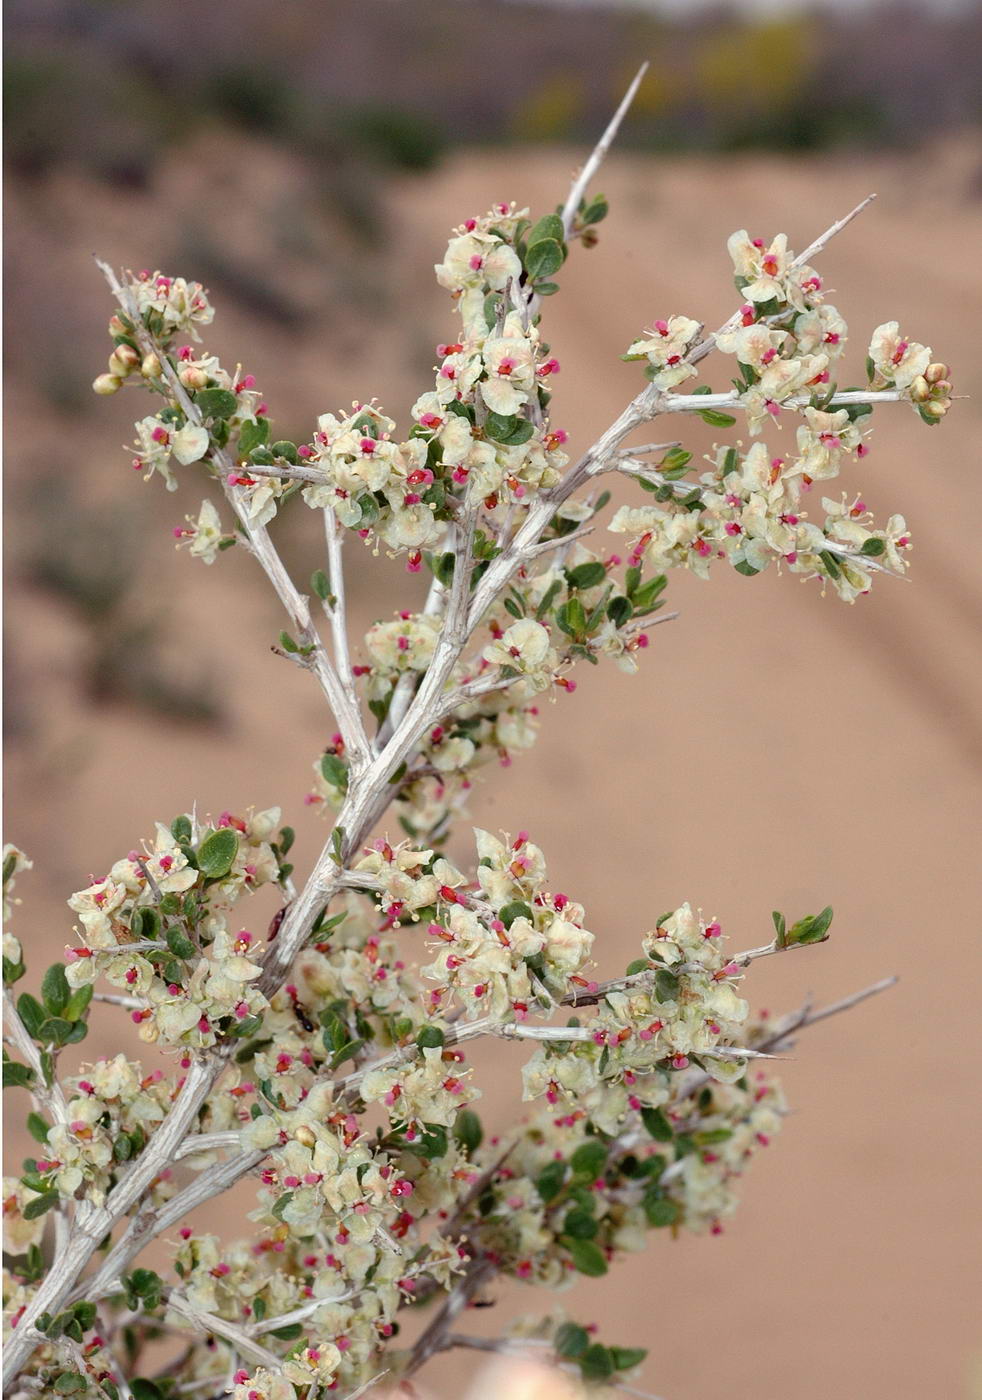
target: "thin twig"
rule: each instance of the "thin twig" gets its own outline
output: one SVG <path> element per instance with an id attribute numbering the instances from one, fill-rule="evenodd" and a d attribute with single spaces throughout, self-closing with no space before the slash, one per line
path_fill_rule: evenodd
<path id="1" fill-rule="evenodd" d="M 573 183 L 561 215 L 566 237 L 570 237 L 581 200 L 588 186 L 605 158 L 632 103 L 639 87 L 649 67 L 649 63 L 645 61 L 638 71 L 603 134 Z"/>

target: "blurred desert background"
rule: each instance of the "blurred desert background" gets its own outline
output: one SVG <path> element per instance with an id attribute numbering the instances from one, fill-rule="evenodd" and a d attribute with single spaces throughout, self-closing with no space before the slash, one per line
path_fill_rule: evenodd
<path id="1" fill-rule="evenodd" d="M 99 401 L 88 388 L 107 357 L 109 300 L 90 256 L 200 278 L 218 308 L 206 345 L 256 375 L 279 435 L 306 441 L 316 414 L 374 394 L 402 424 L 454 322 L 431 273 L 452 226 L 501 199 L 552 209 L 641 58 L 653 64 L 621 143 L 597 182 L 612 204 L 595 250 L 575 250 L 546 309 L 549 341 L 561 362 L 552 420 L 584 448 L 636 392 L 639 370 L 617 358 L 645 323 L 678 312 L 717 326 L 736 305 L 724 240 L 737 227 L 802 246 L 873 190 L 878 201 L 827 249 L 819 268 L 850 325 L 852 382 L 860 382 L 869 330 L 891 317 L 951 364 L 960 401 L 938 430 L 901 405 L 876 412 L 872 454 L 842 487 L 860 492 L 878 516 L 904 513 L 916 543 L 909 583 L 883 577 L 853 608 L 792 577 L 673 576 L 667 598 L 681 618 L 654 631 L 638 677 L 601 667 L 548 707 L 538 747 L 505 773 L 488 769 L 470 808 L 476 824 L 531 832 L 548 854 L 552 882 L 585 902 L 605 977 L 619 974 L 657 913 L 686 899 L 719 916 L 736 949 L 768 940 L 772 908 L 798 916 L 832 902 L 837 916 L 828 945 L 754 965 L 748 994 L 774 1013 L 900 974 L 894 991 L 807 1033 L 779 1073 L 795 1112 L 745 1180 L 742 1208 L 719 1238 L 652 1234 L 650 1250 L 559 1299 L 608 1342 L 648 1346 L 643 1386 L 668 1400 L 982 1397 L 982 1267 L 979 806 L 982 766 L 978 324 L 982 183 L 977 70 L 982 18 L 973 6 L 746 11 L 337 0 L 210 5 L 15 0 L 7 5 L 6 836 L 34 856 L 16 919 L 34 980 L 72 937 L 66 897 L 178 812 L 279 804 L 298 832 L 295 861 L 302 875 L 327 832 L 304 802 L 312 762 L 333 730 L 310 680 L 269 652 L 283 619 L 256 566 L 233 550 L 208 570 L 174 551 L 171 531 L 202 499 L 191 468 L 174 495 L 138 479 L 123 446 L 145 401 L 134 392 Z M 347 583 L 357 629 L 412 602 L 426 585 L 351 548 Z M 316 516 L 297 506 L 274 529 L 299 580 L 322 564 Z M 518 1101 L 520 1053 L 496 1046 L 481 1113 L 502 1127 Z M 488 1333 L 551 1302 L 514 1286 L 467 1328 Z M 103 1007 L 82 1059 L 130 1044 L 124 1013 Z M 474 1359 L 450 1354 L 427 1374 L 434 1395 L 460 1396 Z M 209 1209 L 207 1228 L 244 1233 L 245 1196 Z M 687 445 L 708 450 L 715 430 L 686 423 Z M 706 378 L 727 388 L 725 369 L 708 360 Z M 26 1149 L 14 1124 L 11 1159 Z"/>

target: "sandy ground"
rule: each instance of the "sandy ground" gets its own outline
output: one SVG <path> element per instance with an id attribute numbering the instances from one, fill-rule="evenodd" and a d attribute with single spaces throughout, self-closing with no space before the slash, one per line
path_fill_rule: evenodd
<path id="1" fill-rule="evenodd" d="M 832 902 L 837 918 L 829 945 L 755 967 L 749 994 L 773 1010 L 841 995 L 895 971 L 902 979 L 892 994 L 812 1031 L 780 1073 L 796 1113 L 747 1178 L 742 1209 L 720 1238 L 659 1238 L 601 1284 L 585 1281 L 563 1299 L 573 1316 L 598 1322 L 606 1340 L 649 1346 L 644 1385 L 671 1400 L 825 1400 L 829 1396 L 909 1399 L 982 1396 L 980 1217 L 978 831 L 980 774 L 978 533 L 982 514 L 975 447 L 982 426 L 975 351 L 979 321 L 977 151 L 957 142 L 930 153 L 872 160 L 612 160 L 602 181 L 614 211 L 597 250 L 573 259 L 549 312 L 549 339 L 562 364 L 555 420 L 586 444 L 634 393 L 638 370 L 616 358 L 643 323 L 679 311 L 716 325 L 733 306 L 724 238 L 741 224 L 764 235 L 785 228 L 798 248 L 874 188 L 881 198 L 827 253 L 821 268 L 852 328 L 857 381 L 869 329 L 892 316 L 952 364 L 963 401 L 940 430 L 928 430 L 905 408 L 877 413 L 874 451 L 852 482 L 879 515 L 902 511 L 916 538 L 912 583 L 884 579 L 853 608 L 791 577 L 673 579 L 669 597 L 681 620 L 655 631 L 639 677 L 602 668 L 550 709 L 537 751 L 479 788 L 471 813 L 483 826 L 530 829 L 549 855 L 551 879 L 586 903 L 605 975 L 621 970 L 656 913 L 686 898 L 717 914 L 739 947 L 768 938 L 772 907 L 799 914 Z M 10 715 L 7 834 L 36 857 L 18 924 L 37 970 L 71 935 L 65 896 L 194 799 L 204 810 L 280 802 L 297 829 L 301 873 L 325 832 L 302 805 L 311 761 L 329 730 L 312 685 L 267 651 L 282 622 L 246 559 L 225 557 L 209 574 L 173 552 L 168 531 L 201 496 L 140 487 L 118 446 L 128 435 L 130 401 L 87 402 L 38 428 L 37 369 L 48 379 L 74 363 L 83 383 L 101 367 L 106 306 L 86 258 L 91 249 L 137 266 L 165 261 L 182 220 L 198 219 L 239 249 L 263 250 L 234 201 L 248 186 L 266 208 L 303 178 L 259 146 L 234 149 L 225 188 L 208 179 L 208 156 L 165 170 L 152 193 L 112 196 L 68 177 L 15 199 L 10 221 L 12 364 L 8 402 Z M 562 195 L 569 154 L 528 151 L 454 161 L 433 177 L 380 190 L 392 231 L 381 309 L 368 311 L 309 280 L 312 322 L 299 333 L 221 307 L 210 345 L 254 371 L 283 430 L 302 432 L 316 413 L 373 393 L 403 417 L 450 323 L 429 273 L 449 226 L 501 197 L 547 206 Z M 79 685 L 92 634 L 30 579 L 29 561 L 53 476 L 70 475 L 82 503 L 99 511 L 132 499 L 142 558 L 138 594 L 175 673 L 209 673 L 225 707 L 219 726 L 196 729 L 123 705 L 92 706 Z M 356 556 L 349 583 L 361 624 L 407 603 L 404 576 Z M 512 1075 L 486 1076 L 485 1114 L 503 1126 L 517 1101 L 518 1055 Z M 516 1286 L 472 1326 L 495 1332 L 506 1317 L 549 1306 Z M 320 563 L 313 519 L 291 530 L 287 551 L 302 578 Z M 37 366 L 26 351 L 34 326 L 65 327 L 61 358 Z M 432 1374 L 441 1396 L 459 1396 L 473 1367 L 450 1356 Z M 115 1051 L 127 1029 L 103 1023 L 86 1050 Z M 244 1203 L 227 1202 L 220 1228 L 237 1233 Z"/>

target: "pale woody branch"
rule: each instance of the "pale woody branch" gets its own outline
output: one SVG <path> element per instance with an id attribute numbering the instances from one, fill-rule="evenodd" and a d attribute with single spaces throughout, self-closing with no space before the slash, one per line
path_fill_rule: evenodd
<path id="1" fill-rule="evenodd" d="M 236 464 L 223 448 L 212 447 L 212 454 L 221 472 L 226 495 L 237 515 L 249 546 L 266 573 L 300 635 L 299 641 L 312 643 L 314 649 L 310 659 L 314 671 L 339 724 L 356 770 L 366 759 L 368 747 L 367 738 L 354 691 L 346 688 L 327 655 L 312 622 L 307 598 L 298 591 L 290 578 L 264 526 L 256 526 L 249 518 L 237 488 L 228 484 L 228 478 L 236 474 Z M 109 264 L 96 260 L 117 300 L 134 324 L 136 337 L 146 351 L 155 353 L 156 347 L 152 337 L 144 331 L 128 290 L 122 285 Z M 164 378 L 190 423 L 202 425 L 202 416 L 164 354 L 160 361 Z"/>

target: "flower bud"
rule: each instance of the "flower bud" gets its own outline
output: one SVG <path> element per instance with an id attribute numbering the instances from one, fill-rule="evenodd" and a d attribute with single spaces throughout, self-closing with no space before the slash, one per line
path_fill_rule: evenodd
<path id="1" fill-rule="evenodd" d="M 158 1040 L 159 1036 L 159 1032 L 157 1026 L 151 1019 L 142 1022 L 137 1033 L 140 1040 L 145 1043 L 152 1044 Z"/>
<path id="2" fill-rule="evenodd" d="M 946 397 L 950 395 L 952 387 L 951 382 L 945 378 L 936 382 L 933 386 L 933 391 L 936 397 Z"/>
<path id="3" fill-rule="evenodd" d="M 143 359 L 139 370 L 144 378 L 156 378 L 160 376 L 162 372 L 162 367 L 159 359 L 155 353 L 149 352 Z"/>
<path id="4" fill-rule="evenodd" d="M 580 242 L 584 248 L 591 248 L 597 245 L 599 238 L 597 231 L 591 227 L 586 227 L 580 235 Z"/>
<path id="5" fill-rule="evenodd" d="M 294 1136 L 295 1140 L 307 1148 L 313 1148 L 317 1140 L 315 1134 L 309 1125 L 305 1124 L 301 1124 L 295 1131 Z"/>
<path id="6" fill-rule="evenodd" d="M 94 392 L 101 395 L 111 395 L 118 391 L 122 385 L 122 379 L 113 374 L 107 373 L 103 373 L 96 377 L 92 385 Z"/>
<path id="7" fill-rule="evenodd" d="M 950 406 L 950 400 L 945 401 L 933 400 L 922 407 L 921 412 L 928 417 L 938 420 L 944 417 Z"/>
<path id="8" fill-rule="evenodd" d="M 114 337 L 128 333 L 129 329 L 117 314 L 114 314 L 110 320 L 108 328 L 110 336 Z"/>
<path id="9" fill-rule="evenodd" d="M 202 369 L 189 365 L 179 370 L 179 378 L 184 387 L 192 391 L 205 387 L 208 381 L 208 376 Z"/>
<path id="10" fill-rule="evenodd" d="M 917 375 L 910 384 L 910 396 L 913 401 L 917 403 L 923 402 L 929 398 L 931 391 L 931 387 L 924 375 Z"/>
<path id="11" fill-rule="evenodd" d="M 125 376 L 132 372 L 140 363 L 140 355 L 130 346 L 124 344 L 117 347 L 109 357 L 109 368 L 110 372 L 121 376 Z"/>
<path id="12" fill-rule="evenodd" d="M 950 372 L 949 368 L 946 364 L 939 362 L 934 362 L 928 365 L 925 371 L 924 376 L 929 383 L 936 383 L 941 380 L 948 378 Z"/>

